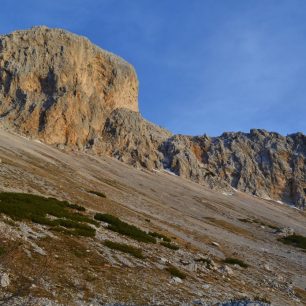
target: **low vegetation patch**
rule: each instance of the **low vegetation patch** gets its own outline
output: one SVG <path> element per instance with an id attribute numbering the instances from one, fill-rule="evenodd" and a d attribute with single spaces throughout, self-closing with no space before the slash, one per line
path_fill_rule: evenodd
<path id="1" fill-rule="evenodd" d="M 88 192 L 102 198 L 106 198 L 106 194 L 103 192 L 96 191 L 90 190 Z"/>
<path id="2" fill-rule="evenodd" d="M 295 234 L 285 237 L 279 239 L 279 241 L 283 242 L 285 244 L 290 245 L 306 250 L 306 237 L 300 235 Z"/>
<path id="3" fill-rule="evenodd" d="M 166 242 L 171 242 L 171 239 L 164 235 L 156 232 L 149 232 L 149 236 L 150 234 L 151 236 L 156 238 L 161 239 Z"/>
<path id="4" fill-rule="evenodd" d="M 7 215 L 14 220 L 27 220 L 44 225 L 49 226 L 56 230 L 73 235 L 82 236 L 87 236 L 91 237 L 95 235 L 95 229 L 88 225 L 88 223 L 98 225 L 98 223 L 86 216 L 79 213 L 73 212 L 69 209 L 79 210 L 78 211 L 82 210 L 81 206 L 69 203 L 66 201 L 60 201 L 54 198 L 47 198 L 31 194 L 15 193 L 0 193 L 0 213 Z M 56 217 L 51 219 L 50 220 L 49 216 Z"/>
<path id="5" fill-rule="evenodd" d="M 178 277 L 182 279 L 185 279 L 186 278 L 186 274 L 181 271 L 177 268 L 171 265 L 164 270 L 166 270 L 174 277 Z"/>
<path id="6" fill-rule="evenodd" d="M 253 221 L 247 218 L 238 218 L 239 221 L 245 223 L 253 223 Z"/>
<path id="7" fill-rule="evenodd" d="M 266 223 L 257 219 L 253 219 L 252 221 L 252 219 L 244 218 L 241 218 L 237 219 L 241 222 L 246 223 L 253 223 L 258 224 L 262 226 L 266 226 L 270 228 L 275 230 L 279 230 L 279 227 L 277 226 L 275 226 L 271 224 Z"/>
<path id="8" fill-rule="evenodd" d="M 247 268 L 248 266 L 248 264 L 247 264 L 241 260 L 236 258 L 227 258 L 222 262 L 233 265 L 236 264 L 244 268 Z"/>
<path id="9" fill-rule="evenodd" d="M 156 239 L 144 231 L 140 229 L 133 225 L 131 225 L 110 214 L 105 214 L 97 213 L 94 217 L 96 220 L 108 223 L 108 229 L 129 237 L 141 242 L 150 243 L 156 243 Z"/>
<path id="10" fill-rule="evenodd" d="M 86 210 L 85 208 L 79 205 L 75 204 L 68 203 L 67 206 L 68 207 L 75 210 L 83 212 L 87 211 Z"/>
<path id="11" fill-rule="evenodd" d="M 0 256 L 4 255 L 6 252 L 4 247 L 2 246 L 0 246 Z"/>
<path id="12" fill-rule="evenodd" d="M 105 240 L 103 244 L 109 248 L 120 251 L 126 253 L 127 253 L 135 257 L 140 259 L 144 259 L 141 249 L 128 245 L 127 244 L 114 242 L 109 240 Z"/>
<path id="13" fill-rule="evenodd" d="M 168 242 L 163 241 L 159 243 L 162 245 L 163 245 L 163 246 L 173 250 L 178 250 L 179 248 L 178 246 Z"/>

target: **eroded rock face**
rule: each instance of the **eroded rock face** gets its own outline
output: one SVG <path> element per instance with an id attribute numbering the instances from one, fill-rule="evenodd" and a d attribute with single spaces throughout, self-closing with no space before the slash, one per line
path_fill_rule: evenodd
<path id="1" fill-rule="evenodd" d="M 304 208 L 306 204 L 305 196 L 306 192 L 306 137 L 302 132 L 285 137 L 275 133 L 254 129 L 247 133 L 225 133 L 219 137 L 211 138 L 207 136 L 195 137 L 180 135 L 172 135 L 167 131 L 143 119 L 141 115 L 127 110 L 117 109 L 107 120 L 102 135 L 93 145 L 91 149 L 97 154 L 106 154 L 117 158 L 126 163 L 151 169 L 167 169 L 180 176 L 211 187 L 230 190 L 234 188 L 263 198 L 278 200 Z"/>
<path id="2" fill-rule="evenodd" d="M 225 133 L 219 137 L 211 138 L 207 136 L 195 137 L 180 135 L 175 135 L 143 119 L 138 112 L 138 83 L 135 71 L 132 66 L 120 58 L 91 44 L 87 39 L 59 29 L 49 29 L 45 27 L 37 27 L 27 31 L 20 31 L 0 37 L 0 126 L 8 128 L 50 144 L 56 144 L 62 147 L 86 149 L 93 154 L 107 154 L 131 165 L 150 169 L 167 169 L 180 176 L 211 187 L 230 190 L 233 188 L 265 198 L 269 198 L 295 204 L 300 207 L 305 207 L 306 181 L 305 157 L 306 153 L 306 135 L 299 133 L 285 137 L 262 130 L 252 130 L 248 133 Z"/>
<path id="3" fill-rule="evenodd" d="M 172 135 L 170 132 L 145 120 L 140 114 L 126 109 L 116 109 L 106 121 L 103 131 L 100 137 L 96 138 L 92 144 L 91 149 L 95 154 L 106 154 L 115 157 L 124 162 L 137 167 L 143 167 L 150 170 L 163 168 L 163 154 L 158 150 L 161 144 Z"/>
<path id="4" fill-rule="evenodd" d="M 287 203 L 292 203 L 300 207 L 305 207 L 306 203 L 306 168 L 305 164 L 306 156 L 306 137 L 302 132 L 285 137 L 278 134 L 261 130 L 254 129 L 247 133 L 225 133 L 219 137 L 210 138 L 206 136 L 200 137 L 190 137 L 186 146 L 191 157 L 189 159 L 196 159 L 200 162 L 197 168 L 202 174 L 195 176 L 191 173 L 190 178 L 197 181 L 207 180 L 208 178 L 217 177 L 231 186 L 237 189 L 263 198 L 281 200 Z M 174 168 L 175 171 L 179 171 L 188 172 L 188 163 L 186 163 L 178 169 Z M 174 154 L 173 159 L 179 154 Z M 187 160 L 184 157 L 179 160 Z"/>
<path id="5" fill-rule="evenodd" d="M 29 135 L 50 144 L 58 144 L 77 145 L 81 147 L 96 135 L 100 133 L 103 128 L 106 118 L 114 109 L 122 107 L 138 112 L 138 81 L 133 67 L 122 59 L 97 47 L 84 38 L 59 29 L 51 29 L 44 27 L 37 27 L 26 31 L 18 31 L 8 35 L 0 36 L 0 116 L 2 126 L 12 128 L 21 133 Z"/>

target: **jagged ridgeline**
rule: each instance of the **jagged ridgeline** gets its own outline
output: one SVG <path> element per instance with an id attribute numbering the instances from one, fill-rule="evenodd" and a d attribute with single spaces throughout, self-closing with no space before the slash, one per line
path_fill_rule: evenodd
<path id="1" fill-rule="evenodd" d="M 35 27 L 30 30 L 17 32 L 0 37 L 0 123 L 3 128 L 11 129 L 17 132 L 53 145 L 59 145 L 68 149 L 75 148 L 99 155 L 107 154 L 132 165 L 149 169 L 167 169 L 178 175 L 213 188 L 236 189 L 269 199 L 279 200 L 301 207 L 305 206 L 306 183 L 305 172 L 306 139 L 305 134 L 299 133 L 285 137 L 278 134 L 255 129 L 248 133 L 225 133 L 219 137 L 202 136 L 198 137 L 175 135 L 143 119 L 138 112 L 138 82 L 134 68 L 124 60 L 95 46 L 87 39 L 59 29 L 51 29 L 44 27 Z"/>

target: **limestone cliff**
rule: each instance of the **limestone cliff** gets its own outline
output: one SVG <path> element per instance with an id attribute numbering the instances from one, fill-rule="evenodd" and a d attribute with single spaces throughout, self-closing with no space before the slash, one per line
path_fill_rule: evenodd
<path id="1" fill-rule="evenodd" d="M 29 30 L 15 32 L 9 35 L 0 36 L 0 115 L 2 126 L 13 128 L 19 132 L 38 138 L 49 144 L 62 144 L 82 146 L 102 130 L 107 115 L 116 108 L 123 107 L 138 112 L 138 81 L 133 67 L 122 59 L 93 45 L 89 40 L 60 29 L 50 29 L 46 27 L 36 27 Z"/>

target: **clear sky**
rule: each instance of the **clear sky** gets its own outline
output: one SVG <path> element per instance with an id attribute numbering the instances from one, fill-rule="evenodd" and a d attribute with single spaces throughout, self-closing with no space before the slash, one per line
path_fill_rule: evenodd
<path id="1" fill-rule="evenodd" d="M 255 127 L 287 134 L 299 131 L 306 133 L 306 0 L 300 0 L 53 0 L 1 0 L 0 21 L 0 33 L 5 34 L 17 29 L 25 29 L 35 25 L 46 25 L 50 27 L 60 27 L 88 37 L 94 43 L 121 56 L 134 65 L 137 71 L 140 84 L 140 109 L 144 117 L 176 133 L 218 135 L 225 131 L 247 131 Z"/>

